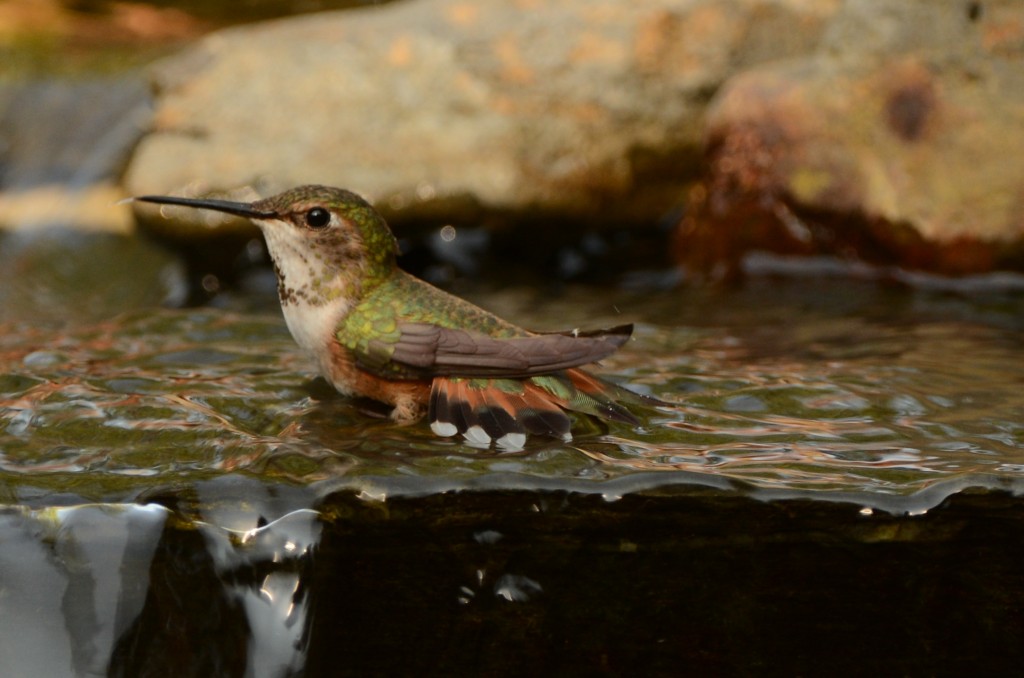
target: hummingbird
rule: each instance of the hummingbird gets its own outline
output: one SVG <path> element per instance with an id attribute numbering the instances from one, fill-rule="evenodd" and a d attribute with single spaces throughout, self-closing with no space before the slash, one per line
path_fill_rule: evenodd
<path id="1" fill-rule="evenodd" d="M 397 265 L 398 243 L 386 221 L 366 200 L 350 190 L 307 184 L 252 203 L 153 195 L 134 197 L 135 201 L 212 210 L 251 219 L 263 232 L 276 275 L 278 294 L 287 326 L 296 342 L 315 358 L 321 373 L 341 394 L 366 397 L 391 406 L 390 418 L 399 423 L 413 423 L 426 415 L 433 433 L 446 438 L 461 434 L 470 445 L 510 451 L 522 450 L 529 434 L 572 440 L 570 412 L 633 425 L 640 423 L 629 406 L 647 407 L 661 402 L 620 387 L 579 368 L 611 355 L 631 337 L 632 324 L 599 330 L 544 333 L 528 331 L 407 273 Z"/>

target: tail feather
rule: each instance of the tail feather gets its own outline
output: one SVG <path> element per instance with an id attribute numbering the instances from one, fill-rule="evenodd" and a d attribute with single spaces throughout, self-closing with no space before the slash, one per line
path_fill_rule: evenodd
<path id="1" fill-rule="evenodd" d="M 627 400 L 634 403 L 638 398 L 637 394 L 610 383 L 579 369 L 566 370 L 566 376 L 574 388 L 575 392 L 572 402 L 571 409 L 612 421 L 634 425 L 639 425 L 639 419 L 617 400 Z"/>
<path id="2" fill-rule="evenodd" d="M 522 397 L 525 407 L 520 413 L 520 417 L 527 430 L 532 434 L 552 436 L 566 440 L 570 439 L 571 421 L 564 411 L 565 405 L 564 401 L 553 399 L 551 395 L 534 384 L 532 380 L 523 384 L 523 393 Z"/>
<path id="3" fill-rule="evenodd" d="M 432 430 L 437 434 L 446 437 L 461 433 L 470 444 L 486 447 L 493 442 L 502 449 L 511 450 L 522 449 L 526 439 L 528 421 L 519 414 L 524 410 L 519 402 L 522 398 L 508 391 L 509 385 L 518 383 L 510 380 L 486 379 L 467 379 L 438 377 L 433 380 L 430 398 L 429 415 Z"/>
<path id="4" fill-rule="evenodd" d="M 440 388 L 436 380 L 430 392 L 428 411 L 432 429 L 438 436 L 447 437 L 457 434 L 459 430 L 455 422 L 449 394 L 449 387 L 445 384 Z"/>
<path id="5" fill-rule="evenodd" d="M 473 406 L 470 401 L 470 394 L 465 380 L 460 379 L 452 381 L 452 387 L 449 401 L 452 412 L 452 423 L 455 425 L 459 432 L 465 434 L 475 423 L 472 411 Z"/>
<path id="6" fill-rule="evenodd" d="M 509 433 L 524 433 L 525 429 L 517 419 L 515 406 L 505 394 L 499 391 L 488 389 L 482 389 L 477 392 L 479 400 L 473 407 L 473 412 L 479 423 L 490 437 L 496 440 Z"/>
<path id="7" fill-rule="evenodd" d="M 521 449 L 525 443 L 527 434 L 542 435 L 571 440 L 571 420 L 567 413 L 573 412 L 632 425 L 638 424 L 639 420 L 627 406 L 650 407 L 658 402 L 603 380 L 580 369 L 570 369 L 558 373 L 525 379 L 470 379 L 450 377 L 438 377 L 433 380 L 429 404 L 429 415 L 432 431 L 444 437 L 461 434 L 472 444 L 485 447 L 494 442 L 503 450 Z"/>

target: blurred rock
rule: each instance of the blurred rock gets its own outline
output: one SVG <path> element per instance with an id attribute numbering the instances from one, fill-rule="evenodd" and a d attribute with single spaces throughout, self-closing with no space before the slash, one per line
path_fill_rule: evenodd
<path id="1" fill-rule="evenodd" d="M 872 261 L 955 274 L 1024 266 L 1024 73 L 1024 8 L 1016 1 L 956 2 L 851 0 L 831 19 L 819 50 L 809 57 L 756 67 L 729 80 L 709 109 L 706 132 L 710 176 L 695 194 L 697 209 L 680 227 L 677 251 L 682 260 L 698 267 L 710 260 L 735 260 L 747 248 L 806 253 L 854 254 Z"/>
<path id="2" fill-rule="evenodd" d="M 134 231 L 134 224 L 129 206 L 121 202 L 125 197 L 121 188 L 106 180 L 79 187 L 70 187 L 64 184 L 54 183 L 27 188 L 0 191 L 0 228 L 7 230 L 32 231 L 56 227 L 71 228 L 81 231 L 94 231 L 126 234 Z"/>
<path id="3" fill-rule="evenodd" d="M 125 181 L 129 192 L 209 194 L 250 187 L 264 196 L 293 185 L 312 182 L 347 186 L 373 199 L 390 218 L 478 218 L 481 213 L 550 214 L 587 220 L 587 224 L 652 221 L 680 201 L 682 185 L 698 176 L 704 107 L 723 81 L 738 70 L 770 60 L 805 53 L 816 45 L 839 0 L 656 0 L 651 2 L 599 1 L 415 0 L 386 6 L 296 18 L 221 31 L 153 70 L 158 99 L 155 129 L 138 146 Z M 154 212 L 140 211 L 141 218 L 163 229 Z"/>
<path id="4" fill-rule="evenodd" d="M 124 233 L 133 229 L 130 208 L 117 204 L 124 196 L 116 180 L 123 170 L 127 157 L 148 123 L 150 113 L 148 93 L 138 73 L 80 81 L 50 79 L 8 84 L 0 87 L 0 227 L 10 230 L 33 230 L 53 226 Z"/>

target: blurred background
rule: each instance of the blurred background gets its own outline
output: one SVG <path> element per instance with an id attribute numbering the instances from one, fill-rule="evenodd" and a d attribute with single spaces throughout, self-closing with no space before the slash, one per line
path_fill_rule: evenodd
<path id="1" fill-rule="evenodd" d="M 0 5 L 0 225 L 6 233 L 61 231 L 78 244 L 91 232 L 141 237 L 131 244 L 142 258 L 174 254 L 141 285 L 163 289 L 170 305 L 201 304 L 244 283 L 251 266 L 266 266 L 256 229 L 247 223 L 177 210 L 169 214 L 118 202 L 140 193 L 263 197 L 302 182 L 346 186 L 367 196 L 385 213 L 403 241 L 403 265 L 441 285 L 495 270 L 552 281 L 632 282 L 644 285 L 733 282 L 752 272 L 827 269 L 840 275 L 902 280 L 919 273 L 958 277 L 1024 267 L 1024 170 L 1016 158 L 1024 145 L 1024 15 L 1013 1 L 741 0 L 526 2 L 447 0 L 384 3 L 252 0 L 232 3 L 5 0 Z M 38 243 L 27 252 L 7 235 L 8 271 L 32 257 L 68 259 Z"/>
<path id="2" fill-rule="evenodd" d="M 703 675 L 1008 674 L 1022 662 L 1024 436 L 1024 4 L 1014 0 L 406 0 L 392 2 L 0 0 L 0 675 L 678 675 L 681 666 Z M 287 334 L 262 236 L 244 219 L 130 203 L 131 195 L 168 194 L 252 200 L 307 182 L 346 187 L 367 196 L 395 228 L 403 267 L 533 330 L 637 324 L 633 340 L 598 367 L 607 378 L 666 401 L 636 427 L 578 421 L 573 442 L 536 440 L 516 454 L 477 448 L 381 418 L 379 408 L 338 396 Z"/>

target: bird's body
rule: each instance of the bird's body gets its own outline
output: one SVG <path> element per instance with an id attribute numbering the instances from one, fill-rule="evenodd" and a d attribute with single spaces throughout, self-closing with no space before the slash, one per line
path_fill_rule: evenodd
<path id="1" fill-rule="evenodd" d="M 278 279 L 278 292 L 287 324 L 296 342 L 316 358 L 322 375 L 342 394 L 364 396 L 393 406 L 391 418 L 407 424 L 429 414 L 432 429 L 442 437 L 462 433 L 470 443 L 520 449 L 529 433 L 570 439 L 569 411 L 631 423 L 637 420 L 623 404 L 648 405 L 654 402 L 577 368 L 610 355 L 630 337 L 631 325 L 601 331 L 542 334 L 529 332 L 404 272 L 395 264 L 396 240 L 381 216 L 359 196 L 346 190 L 320 186 L 303 186 L 252 204 L 146 195 L 135 200 L 218 210 L 251 218 L 263 230 Z"/>

